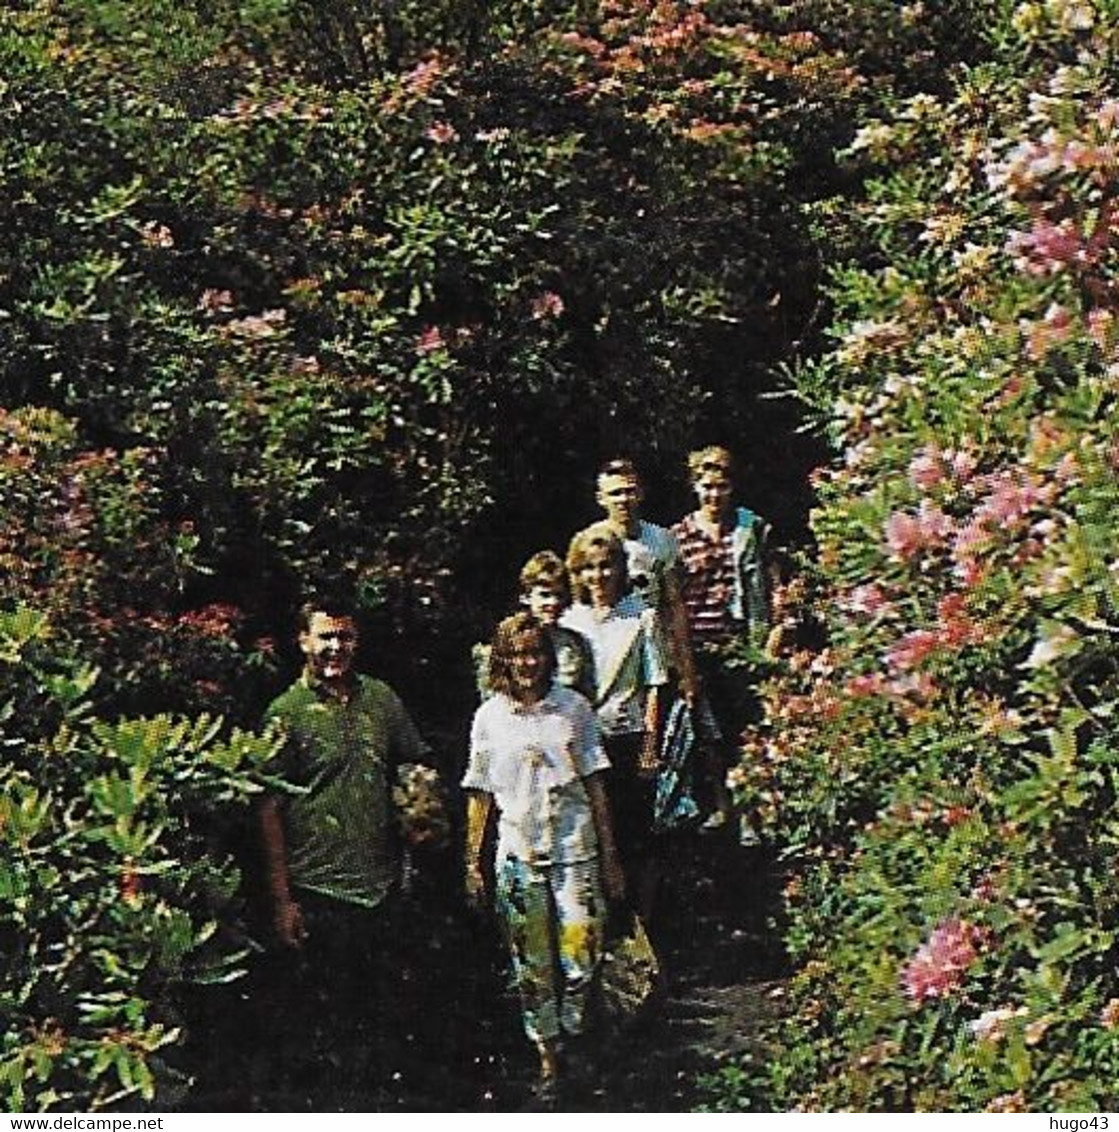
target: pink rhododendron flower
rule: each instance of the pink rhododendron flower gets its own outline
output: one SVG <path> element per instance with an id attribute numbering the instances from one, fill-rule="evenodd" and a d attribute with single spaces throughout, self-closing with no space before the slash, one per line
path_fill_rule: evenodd
<path id="1" fill-rule="evenodd" d="M 403 77 L 404 87 L 412 94 L 421 97 L 427 94 L 443 73 L 443 66 L 438 56 L 422 61 Z"/>
<path id="2" fill-rule="evenodd" d="M 201 635 L 218 638 L 228 637 L 243 618 L 242 612 L 235 606 L 225 603 L 213 603 L 199 609 L 186 612 L 178 618 L 179 624 L 193 630 Z"/>
<path id="3" fill-rule="evenodd" d="M 422 354 L 431 353 L 447 347 L 439 326 L 428 326 L 421 333 L 417 340 L 415 348 L 417 352 Z"/>
<path id="4" fill-rule="evenodd" d="M 321 372 L 321 365 L 318 358 L 313 355 L 297 355 L 291 360 L 290 372 L 294 374 L 316 374 Z"/>
<path id="5" fill-rule="evenodd" d="M 924 547 L 924 535 L 921 524 L 913 515 L 903 512 L 894 512 L 887 520 L 885 526 L 886 541 L 893 557 L 904 562 L 914 557 Z"/>
<path id="6" fill-rule="evenodd" d="M 1109 1030 L 1119 1028 L 1119 998 L 1111 998 L 1102 1009 L 1099 1017 L 1100 1025 Z"/>
<path id="7" fill-rule="evenodd" d="M 991 902 L 998 896 L 1003 877 L 996 873 L 989 873 L 981 877 L 971 891 L 971 898 L 978 901 Z"/>
<path id="8" fill-rule="evenodd" d="M 431 125 L 425 132 L 425 136 L 430 140 L 439 145 L 452 143 L 458 139 L 458 133 L 450 123 L 439 121 Z"/>
<path id="9" fill-rule="evenodd" d="M 1091 253 L 1080 231 L 1072 220 L 1067 218 L 1056 224 L 1044 218 L 1036 220 L 1030 232 L 1013 232 L 1005 245 L 1006 252 L 1014 257 L 1016 267 L 1028 274 L 1038 276 L 1053 274 L 1075 264 L 1083 265 L 1090 261 Z"/>
<path id="10" fill-rule="evenodd" d="M 949 828 L 953 828 L 967 821 L 972 815 L 973 811 L 968 807 L 960 805 L 949 806 L 941 815 L 944 824 Z"/>
<path id="11" fill-rule="evenodd" d="M 864 583 L 854 588 L 844 597 L 840 599 L 842 607 L 853 613 L 873 616 L 890 611 L 892 606 L 881 587 L 874 583 Z"/>
<path id="12" fill-rule="evenodd" d="M 953 477 L 962 483 L 968 482 L 975 473 L 977 465 L 975 457 L 967 451 L 958 449 L 950 449 L 943 452 L 943 457 Z"/>
<path id="13" fill-rule="evenodd" d="M 940 644 L 951 647 L 959 647 L 977 640 L 982 634 L 980 627 L 967 615 L 965 607 L 966 599 L 962 593 L 952 593 L 942 598 L 938 604 L 938 617 L 940 621 L 939 634 Z"/>
<path id="14" fill-rule="evenodd" d="M 548 320 L 557 318 L 563 313 L 565 308 L 563 300 L 560 295 L 550 291 L 546 291 L 535 297 L 531 303 L 531 315 L 534 320 Z"/>
<path id="15" fill-rule="evenodd" d="M 200 309 L 211 315 L 231 311 L 234 306 L 234 299 L 232 293 L 228 290 L 223 290 L 208 288 L 203 291 L 198 303 Z"/>
<path id="16" fill-rule="evenodd" d="M 583 35 L 577 32 L 566 32 L 559 35 L 559 40 L 570 46 L 585 52 L 595 58 L 599 57 L 605 53 L 607 49 L 605 44 L 592 37 Z"/>
<path id="17" fill-rule="evenodd" d="M 940 508 L 926 500 L 922 500 L 918 510 L 918 520 L 920 524 L 922 536 L 926 545 L 933 545 L 941 542 L 954 532 L 956 526 L 955 521 Z"/>
<path id="18" fill-rule="evenodd" d="M 939 448 L 934 442 L 921 448 L 911 461 L 908 469 L 910 478 L 914 485 L 922 489 L 927 490 L 942 482 L 945 477 L 945 469 Z"/>
<path id="19" fill-rule="evenodd" d="M 1077 452 L 1067 452 L 1058 462 L 1053 473 L 1055 481 L 1063 486 L 1078 482 L 1081 477 L 1080 461 Z"/>
<path id="20" fill-rule="evenodd" d="M 917 1007 L 929 1000 L 946 997 L 961 984 L 968 969 L 978 959 L 978 945 L 983 941 L 983 933 L 974 926 L 958 918 L 950 918 L 940 924 L 907 964 L 902 975 L 903 986 L 912 1003 Z"/>
<path id="21" fill-rule="evenodd" d="M 1046 494 L 1019 472 L 1011 469 L 990 477 L 990 494 L 982 503 L 977 514 L 998 528 L 1017 524 L 1044 501 Z"/>
<path id="22" fill-rule="evenodd" d="M 920 448 L 911 461 L 908 470 L 911 483 L 923 490 L 930 490 L 949 478 L 953 478 L 961 483 L 966 483 L 974 474 L 976 467 L 975 457 L 961 449 L 941 449 L 934 441 Z"/>
<path id="23" fill-rule="evenodd" d="M 941 645 L 941 639 L 938 633 L 928 630 L 916 630 L 907 634 L 888 649 L 885 657 L 887 665 L 895 671 L 909 671 L 917 667 Z"/>
<path id="24" fill-rule="evenodd" d="M 1094 308 L 1088 313 L 1087 320 L 1088 333 L 1094 343 L 1101 351 L 1108 352 L 1111 345 L 1115 324 L 1115 313 L 1108 308 Z"/>
<path id="25" fill-rule="evenodd" d="M 168 248 L 173 247 L 175 242 L 171 230 L 164 225 L 150 220 L 140 226 L 140 232 L 143 243 L 149 247 Z"/>
<path id="26" fill-rule="evenodd" d="M 882 674 L 876 673 L 858 675 L 849 680 L 846 686 L 847 694 L 853 699 L 867 698 L 882 694 L 886 687 Z"/>
<path id="27" fill-rule="evenodd" d="M 986 522 L 982 516 L 973 516 L 968 522 L 958 529 L 952 542 L 951 553 L 956 566 L 954 573 L 960 576 L 962 571 L 968 571 L 991 538 Z"/>

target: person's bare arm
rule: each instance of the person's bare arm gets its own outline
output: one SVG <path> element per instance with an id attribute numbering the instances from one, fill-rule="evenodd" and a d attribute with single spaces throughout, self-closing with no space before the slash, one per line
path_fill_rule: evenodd
<path id="1" fill-rule="evenodd" d="M 654 775 L 658 767 L 661 725 L 660 714 L 660 686 L 654 685 L 648 689 L 646 697 L 643 739 L 638 761 L 638 771 L 642 776 L 647 777 Z"/>
<path id="2" fill-rule="evenodd" d="M 493 807 L 493 800 L 490 794 L 480 791 L 471 791 L 467 794 L 465 852 L 465 892 L 468 903 L 478 907 L 484 898 L 484 878 L 481 856 Z"/>
<path id="3" fill-rule="evenodd" d="M 626 893 L 625 880 L 614 836 L 612 820 L 602 772 L 597 772 L 584 779 L 587 791 L 599 845 L 603 885 L 607 898 L 618 905 L 625 900 Z"/>
<path id="4" fill-rule="evenodd" d="M 280 943 L 291 948 L 300 948 L 307 937 L 301 908 L 291 895 L 283 822 L 279 798 L 267 797 L 260 803 L 259 816 L 267 877 L 272 902 L 274 930 Z"/>

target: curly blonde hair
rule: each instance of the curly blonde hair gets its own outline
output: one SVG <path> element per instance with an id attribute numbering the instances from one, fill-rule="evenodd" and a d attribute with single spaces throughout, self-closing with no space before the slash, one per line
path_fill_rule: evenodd
<path id="1" fill-rule="evenodd" d="M 569 546 L 567 557 L 567 569 L 571 580 L 573 592 L 576 601 L 586 604 L 590 603 L 589 589 L 581 580 L 582 571 L 592 550 L 605 549 L 609 554 L 619 581 L 619 592 L 624 593 L 628 586 L 628 575 L 626 553 L 622 542 L 608 523 L 598 522 L 585 528 L 574 535 Z"/>

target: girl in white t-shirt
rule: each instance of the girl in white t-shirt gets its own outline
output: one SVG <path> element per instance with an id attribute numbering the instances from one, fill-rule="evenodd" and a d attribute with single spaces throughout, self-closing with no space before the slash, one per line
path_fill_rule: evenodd
<path id="1" fill-rule="evenodd" d="M 494 875 L 496 904 L 504 928 L 520 997 L 525 1031 L 540 1053 L 540 1092 L 543 1102 L 554 1101 L 563 1040 L 582 1034 L 587 1001 L 603 939 L 607 911 L 601 888 L 615 902 L 624 899 L 624 882 L 614 839 L 603 775 L 609 766 L 593 711 L 583 696 L 554 682 L 555 656 L 549 633 L 530 613 L 518 613 L 499 624 L 490 652 L 489 683 L 495 694 L 478 709 L 473 721 L 469 764 L 461 784 L 467 792 L 466 892 L 471 903 L 481 902 L 484 886 L 481 854 L 488 823 L 496 809 L 498 829 Z"/>

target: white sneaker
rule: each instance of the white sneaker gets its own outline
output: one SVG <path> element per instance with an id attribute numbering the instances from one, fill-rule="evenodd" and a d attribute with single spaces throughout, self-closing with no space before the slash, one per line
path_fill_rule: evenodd
<path id="1" fill-rule="evenodd" d="M 761 845 L 761 839 L 759 834 L 746 817 L 740 818 L 738 839 L 740 847 L 749 848 L 756 847 Z"/>
<path id="2" fill-rule="evenodd" d="M 717 810 L 708 816 L 700 827 L 700 832 L 704 834 L 717 832 L 726 827 L 730 820 L 728 815 L 723 811 Z"/>

